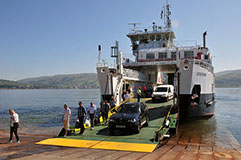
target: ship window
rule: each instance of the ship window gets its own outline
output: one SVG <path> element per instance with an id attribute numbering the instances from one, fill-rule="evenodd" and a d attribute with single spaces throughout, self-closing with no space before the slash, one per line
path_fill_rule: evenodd
<path id="1" fill-rule="evenodd" d="M 144 55 L 143 57 L 143 54 L 139 54 L 139 58 L 142 59 L 143 59 Z"/>
<path id="2" fill-rule="evenodd" d="M 156 40 L 159 41 L 162 39 L 162 35 L 156 35 Z"/>
<path id="3" fill-rule="evenodd" d="M 158 57 L 159 59 L 163 59 L 167 58 L 167 52 L 159 52 L 159 56 Z"/>
<path id="4" fill-rule="evenodd" d="M 171 52 L 171 57 L 172 59 L 176 59 L 176 52 Z"/>
<path id="5" fill-rule="evenodd" d="M 146 55 L 146 59 L 155 59 L 155 57 L 154 53 L 147 53 Z"/>
<path id="6" fill-rule="evenodd" d="M 155 39 L 155 35 L 151 35 L 150 38 L 151 41 L 154 41 Z"/>
<path id="7" fill-rule="evenodd" d="M 184 58 L 193 58 L 193 51 L 185 51 L 184 54 Z"/>

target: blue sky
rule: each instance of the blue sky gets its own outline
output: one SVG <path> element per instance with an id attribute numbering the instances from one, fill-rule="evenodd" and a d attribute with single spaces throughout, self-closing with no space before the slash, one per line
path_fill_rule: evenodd
<path id="1" fill-rule="evenodd" d="M 120 48 L 126 56 L 131 55 L 130 42 L 126 35 L 129 31 L 128 23 L 133 22 L 140 22 L 142 27 L 151 26 L 152 22 L 161 23 L 159 16 L 164 0 L 90 0 L 86 1 L 82 0 L 0 0 L 0 79 L 17 80 L 24 78 L 62 74 L 84 73 L 95 72 L 96 65 L 98 56 L 97 45 L 102 44 L 103 53 L 101 57 L 110 60 L 110 47 L 118 40 L 120 44 Z M 213 63 L 215 68 L 215 72 L 231 69 L 241 69 L 241 49 L 240 45 L 241 29 L 241 0 L 169 0 L 171 5 L 172 13 L 171 18 L 176 24 L 174 29 L 177 41 L 193 40 L 197 40 L 198 44 L 202 45 L 202 33 L 207 30 L 208 31 L 207 44 L 213 57 Z"/>

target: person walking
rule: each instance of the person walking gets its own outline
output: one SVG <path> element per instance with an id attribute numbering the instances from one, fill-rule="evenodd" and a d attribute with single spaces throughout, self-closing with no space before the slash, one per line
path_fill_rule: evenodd
<path id="1" fill-rule="evenodd" d="M 141 87 L 138 87 L 137 94 L 138 102 L 140 102 L 140 99 L 142 95 L 141 91 Z"/>
<path id="2" fill-rule="evenodd" d="M 19 137 L 17 131 L 19 127 L 19 118 L 18 114 L 14 111 L 15 110 L 9 109 L 9 114 L 11 115 L 10 120 L 10 140 L 9 138 L 8 143 L 12 143 L 13 133 L 14 133 L 16 138 L 16 142 L 14 143 L 20 143 Z"/>
<path id="3" fill-rule="evenodd" d="M 78 134 L 83 134 L 85 129 L 84 124 L 85 119 L 87 119 L 86 115 L 86 111 L 83 105 L 82 106 L 82 102 L 80 100 L 79 104 L 77 116 L 78 121 L 79 119 L 80 127 L 80 133 Z"/>
<path id="4" fill-rule="evenodd" d="M 68 132 L 70 129 L 69 129 L 71 117 L 71 111 L 67 105 L 68 104 L 64 104 L 64 109 L 65 109 L 62 120 L 64 124 L 65 133 L 64 136 L 65 138 L 67 136 Z"/>
<path id="5" fill-rule="evenodd" d="M 94 102 L 90 102 L 90 106 L 88 108 L 88 113 L 90 118 L 91 126 L 91 130 L 95 129 L 94 128 L 94 121 L 96 114 L 96 106 L 92 103 Z"/>

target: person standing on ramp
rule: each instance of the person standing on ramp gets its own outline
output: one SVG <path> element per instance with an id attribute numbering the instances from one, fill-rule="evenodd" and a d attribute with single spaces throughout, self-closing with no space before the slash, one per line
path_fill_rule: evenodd
<path id="1" fill-rule="evenodd" d="M 94 121 L 96 114 L 96 106 L 92 103 L 94 102 L 90 102 L 90 106 L 88 108 L 88 113 L 90 117 L 91 126 L 91 130 L 95 129 L 94 128 Z"/>
<path id="2" fill-rule="evenodd" d="M 141 87 L 138 87 L 137 94 L 138 102 L 140 102 L 140 99 L 142 95 L 141 91 Z"/>
<path id="3" fill-rule="evenodd" d="M 65 138 L 67 136 L 68 132 L 70 129 L 69 129 L 71 117 L 71 111 L 67 105 L 68 104 L 64 104 L 64 109 L 65 109 L 62 120 L 64 124 L 65 133 L 64 136 Z"/>
<path id="4" fill-rule="evenodd" d="M 83 134 L 85 129 L 84 124 L 85 119 L 87 119 L 86 115 L 86 111 L 83 105 L 82 106 L 82 102 L 80 100 L 79 105 L 77 116 L 78 114 L 77 118 L 78 116 L 77 120 L 78 118 L 80 125 L 80 133 L 78 134 Z"/>

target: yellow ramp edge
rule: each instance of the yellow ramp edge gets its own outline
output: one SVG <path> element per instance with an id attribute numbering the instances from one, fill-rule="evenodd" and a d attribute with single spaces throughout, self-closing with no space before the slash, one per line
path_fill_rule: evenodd
<path id="1" fill-rule="evenodd" d="M 45 145 L 63 146 L 68 147 L 74 147 L 87 148 L 96 149 L 115 150 L 125 151 L 144 152 L 154 152 L 152 151 L 156 148 L 156 144 L 150 144 L 132 143 L 117 142 L 101 141 L 83 140 L 70 139 L 58 138 L 50 138 L 52 139 L 47 139 L 36 143 L 36 144 Z"/>
<path id="2" fill-rule="evenodd" d="M 36 143 L 36 144 L 47 145 L 61 146 L 72 147 L 79 147 L 88 148 L 98 143 L 99 143 L 99 141 L 95 141 L 79 140 L 72 139 L 56 138 L 50 138 L 52 139 L 47 139 Z"/>
<path id="3" fill-rule="evenodd" d="M 156 147 L 158 145 L 154 144 L 149 144 L 133 143 L 129 143 L 117 142 L 101 141 L 102 142 L 98 143 L 91 147 L 91 148 L 95 149 L 99 149 L 114 150 L 126 151 L 143 152 L 153 152 L 153 151 Z"/>

